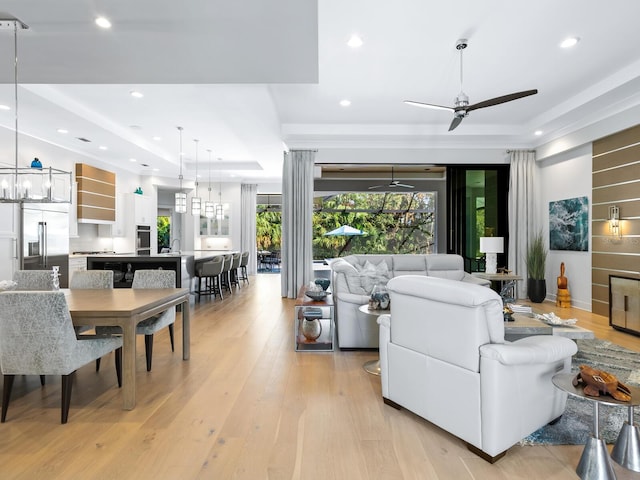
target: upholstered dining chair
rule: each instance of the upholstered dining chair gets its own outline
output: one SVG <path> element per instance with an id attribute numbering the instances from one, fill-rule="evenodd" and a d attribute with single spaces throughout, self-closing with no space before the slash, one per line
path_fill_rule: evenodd
<path id="1" fill-rule="evenodd" d="M 74 273 L 70 280 L 69 285 L 69 289 L 106 289 L 113 288 L 113 270 L 87 270 L 85 271 L 78 271 Z M 91 329 L 88 326 L 74 326 L 77 335 Z"/>
<path id="2" fill-rule="evenodd" d="M 74 374 L 77 369 L 115 350 L 116 370 L 118 378 L 118 385 L 121 386 L 121 371 L 122 339 L 118 337 L 83 336 L 81 340 L 76 337 L 64 292 L 58 291 L 11 291 L 0 294 L 0 365 L 4 380 L 2 403 L 1 422 L 5 422 L 15 375 L 62 375 L 61 424 L 67 423 Z"/>
<path id="3" fill-rule="evenodd" d="M 229 273 L 229 281 L 231 286 L 237 286 L 239 289 L 241 285 L 240 285 L 238 277 L 238 270 L 240 266 L 241 260 L 241 252 L 237 252 L 232 254 L 232 261 Z"/>
<path id="4" fill-rule="evenodd" d="M 223 254 L 223 260 L 224 264 L 220 279 L 222 280 L 221 284 L 221 288 L 223 285 L 230 293 L 232 292 L 231 285 L 231 269 L 233 261 L 233 254 Z"/>
<path id="5" fill-rule="evenodd" d="M 53 290 L 53 279 L 51 270 L 18 270 L 14 272 L 13 279 L 17 284 L 16 290 L 25 291 Z"/>
<path id="6" fill-rule="evenodd" d="M 168 326 L 172 351 L 174 351 L 174 325 L 176 316 L 174 307 L 173 307 L 157 315 L 144 320 L 139 323 L 136 328 L 136 334 L 145 336 L 145 345 L 146 367 L 147 371 L 151 371 L 152 366 L 153 336 L 156 332 Z M 176 288 L 176 272 L 171 270 L 139 269 L 135 271 L 132 285 L 132 289 Z M 121 328 L 116 326 L 100 326 L 96 328 L 96 333 L 100 335 L 111 334 L 122 334 Z M 100 364 L 100 360 L 96 359 L 96 370 L 99 370 Z"/>

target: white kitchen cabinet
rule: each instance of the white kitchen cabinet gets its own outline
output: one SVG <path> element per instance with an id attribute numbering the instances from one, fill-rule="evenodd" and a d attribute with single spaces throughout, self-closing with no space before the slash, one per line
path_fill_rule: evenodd
<path id="1" fill-rule="evenodd" d="M 69 280 L 70 282 L 75 272 L 79 271 L 83 271 L 87 270 L 87 256 L 77 256 L 75 257 L 69 257 Z"/>
<path id="2" fill-rule="evenodd" d="M 155 220 L 156 216 L 152 215 L 151 208 L 151 201 L 150 197 L 142 195 L 136 194 L 129 194 L 132 198 L 134 207 L 134 225 L 152 225 Z"/>

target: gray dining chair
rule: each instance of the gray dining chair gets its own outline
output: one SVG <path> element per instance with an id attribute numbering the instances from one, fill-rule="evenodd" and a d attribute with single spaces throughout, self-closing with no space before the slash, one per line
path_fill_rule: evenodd
<path id="1" fill-rule="evenodd" d="M 145 336 L 145 347 L 146 365 L 147 371 L 151 371 L 152 365 L 153 339 L 153 334 L 165 327 L 169 327 L 169 332 L 172 352 L 175 351 L 174 346 L 174 326 L 176 315 L 174 306 L 167 310 L 159 314 L 144 320 L 138 323 L 136 329 L 136 334 Z M 142 269 L 134 271 L 134 276 L 132 284 L 132 289 L 176 288 L 176 272 L 172 270 L 164 270 Z M 96 333 L 100 335 L 105 335 L 122 334 L 121 328 L 117 326 L 97 326 Z M 100 360 L 96 359 L 96 370 L 99 370 L 100 364 Z"/>
<path id="2" fill-rule="evenodd" d="M 74 374 L 77 369 L 115 350 L 116 371 L 118 379 L 118 385 L 121 386 L 122 338 L 116 337 L 82 336 L 80 340 L 76 337 L 64 292 L 58 291 L 11 291 L 0 294 L 0 366 L 4 379 L 4 387 L 2 400 L 1 423 L 5 422 L 15 375 L 62 375 L 61 408 L 61 424 L 67 423 Z"/>
<path id="3" fill-rule="evenodd" d="M 69 285 L 69 289 L 108 289 L 113 288 L 113 270 L 85 270 L 83 271 L 76 271 L 71 278 Z M 77 325 L 73 327 L 78 335 L 91 329 L 92 327 Z"/>
<path id="4" fill-rule="evenodd" d="M 26 291 L 53 290 L 53 279 L 51 270 L 18 270 L 14 272 L 13 279 L 17 284 L 17 285 L 15 290 Z"/>

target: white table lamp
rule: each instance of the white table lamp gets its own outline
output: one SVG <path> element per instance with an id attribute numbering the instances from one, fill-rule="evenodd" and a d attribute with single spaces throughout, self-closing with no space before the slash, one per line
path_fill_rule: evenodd
<path id="1" fill-rule="evenodd" d="M 504 241 L 503 237 L 480 237 L 480 251 L 486 254 L 486 267 L 485 272 L 488 274 L 497 274 L 497 253 L 504 253 Z"/>

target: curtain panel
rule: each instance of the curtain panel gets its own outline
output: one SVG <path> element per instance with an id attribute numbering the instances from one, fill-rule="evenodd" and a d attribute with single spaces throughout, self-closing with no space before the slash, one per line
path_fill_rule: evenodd
<path id="1" fill-rule="evenodd" d="M 313 170 L 316 151 L 306 150 L 292 150 L 285 153 L 283 165 L 282 196 L 281 293 L 283 297 L 296 298 L 300 287 L 310 281 L 313 276 L 312 230 L 313 196 L 314 187 L 313 180 Z"/>
<path id="2" fill-rule="evenodd" d="M 514 273 L 523 277 L 523 281 L 519 282 L 517 293 L 518 298 L 527 298 L 527 271 L 525 258 L 530 239 L 537 233 L 535 214 L 534 191 L 536 171 L 535 151 L 510 151 L 510 170 L 509 205 L 509 253 L 508 264 Z"/>
<path id="3" fill-rule="evenodd" d="M 249 251 L 247 269 L 248 275 L 255 275 L 257 272 L 257 252 L 256 229 L 256 213 L 257 208 L 256 204 L 257 184 L 241 184 L 241 252 Z"/>

